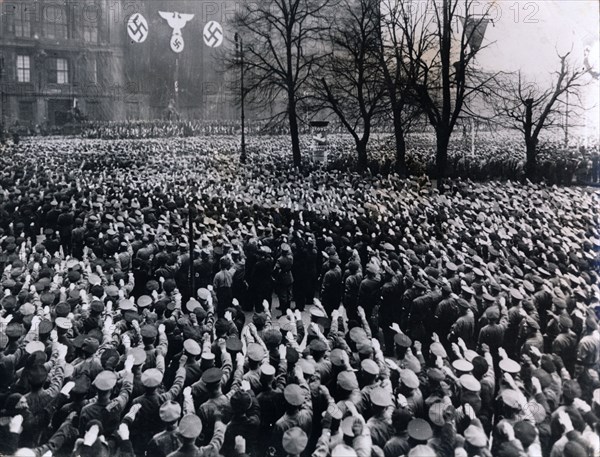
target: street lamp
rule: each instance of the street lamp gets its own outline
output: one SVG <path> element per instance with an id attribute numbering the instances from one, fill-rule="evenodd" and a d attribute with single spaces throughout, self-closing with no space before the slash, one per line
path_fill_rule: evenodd
<path id="1" fill-rule="evenodd" d="M 4 144 L 4 91 L 3 87 L 4 83 L 3 79 L 4 73 L 4 57 L 0 56 L 0 144 Z"/>
<path id="2" fill-rule="evenodd" d="M 244 78 L 244 59 L 243 42 L 241 36 L 236 32 L 234 36 L 235 41 L 236 45 L 236 54 L 239 55 L 240 60 L 241 76 L 241 84 L 240 82 L 241 90 L 241 149 L 240 162 L 245 163 L 247 158 L 246 154 L 245 133 L 245 101 Z"/>

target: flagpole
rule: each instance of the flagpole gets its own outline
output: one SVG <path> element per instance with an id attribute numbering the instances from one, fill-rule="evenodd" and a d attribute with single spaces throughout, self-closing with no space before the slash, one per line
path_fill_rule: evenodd
<path id="1" fill-rule="evenodd" d="M 179 109 L 179 86 L 178 82 L 179 72 L 179 61 L 178 56 L 176 56 L 175 63 L 175 75 L 174 79 L 175 103 L 175 107 L 178 112 Z"/>
<path id="2" fill-rule="evenodd" d="M 245 100 L 244 77 L 244 55 L 243 42 L 241 36 L 236 32 L 234 36 L 235 41 L 236 45 L 236 52 L 239 52 L 241 76 L 240 77 L 241 105 L 241 149 L 240 162 L 245 163 L 247 158 L 246 153 L 245 130 Z"/>
<path id="3" fill-rule="evenodd" d="M 190 198 L 189 204 L 188 221 L 188 231 L 189 255 L 190 259 L 189 268 L 188 275 L 189 273 L 189 297 L 191 298 L 195 297 L 195 287 L 194 256 L 195 245 L 194 240 L 194 227 L 195 207 L 193 202 Z"/>

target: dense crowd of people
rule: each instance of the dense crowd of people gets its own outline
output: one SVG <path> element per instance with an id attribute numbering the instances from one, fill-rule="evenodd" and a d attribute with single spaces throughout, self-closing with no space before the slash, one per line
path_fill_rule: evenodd
<path id="1" fill-rule="evenodd" d="M 236 121 L 204 121 L 198 120 L 158 121 L 134 120 L 125 122 L 109 121 L 92 121 L 84 123 L 81 127 L 81 134 L 82 138 L 99 139 L 137 139 L 156 138 L 185 137 L 203 135 L 232 135 L 239 134 L 242 125 Z M 253 121 L 245 123 L 248 134 L 259 134 L 265 126 L 264 122 Z"/>
<path id="2" fill-rule="evenodd" d="M 413 179 L 322 169 L 295 170 L 283 159 L 281 140 L 249 139 L 249 164 L 239 165 L 237 140 L 225 136 L 211 137 L 131 140 L 32 139 L 2 151 L 0 166 L 0 455 L 37 456 L 142 456 L 487 457 L 594 457 L 600 455 L 600 385 L 599 194 L 588 189 L 493 181 L 452 180 L 443 195 L 425 178 Z"/>
<path id="3" fill-rule="evenodd" d="M 471 136 L 454 135 L 449 146 L 446 176 L 454 178 L 467 178 L 479 181 L 493 179 L 521 181 L 525 174 L 525 151 L 522 138 L 517 132 L 502 131 L 498 132 L 479 132 L 473 145 Z M 600 183 L 600 151 L 597 141 L 588 141 L 587 145 L 582 141 L 575 141 L 566 148 L 563 140 L 551 136 L 541 144 L 538 155 L 535 181 L 544 181 L 549 184 L 570 185 L 576 183 Z M 410 174 L 416 176 L 424 174 L 435 176 L 435 140 L 432 134 L 415 134 L 407 134 L 406 165 Z M 372 143 L 369 153 L 369 167 L 373 173 L 386 175 L 395 171 L 395 141 L 390 135 L 377 137 Z M 342 169 L 354 166 L 356 162 L 352 149 L 351 139 L 340 136 L 334 143 L 334 147 L 339 144 L 344 146 L 336 148 L 337 154 L 332 154 L 332 166 Z"/>
<path id="4" fill-rule="evenodd" d="M 516 132 L 502 131 L 498 132 L 478 132 L 473 146 L 470 135 L 455 135 L 450 143 L 448 166 L 445 175 L 453 178 L 468 178 L 480 181 L 492 179 L 522 180 L 525 173 L 525 152 L 520 135 Z M 552 136 L 543 141 L 539 151 L 536 181 L 543 180 L 550 184 L 569 185 L 576 183 L 600 183 L 600 151 L 597 142 L 592 141 L 585 145 L 579 140 L 565 147 L 563 139 Z M 165 122 L 149 121 L 122 123 L 88 123 L 82 134 L 83 138 L 126 139 L 184 137 L 215 135 L 220 136 L 232 136 L 228 141 L 239 141 L 240 126 L 238 122 L 218 123 L 195 121 Z M 435 141 L 432 133 L 411 133 L 406 136 L 406 165 L 410 174 L 416 176 L 424 174 L 435 176 Z M 396 155 L 394 137 L 389 129 L 373 134 L 369 149 L 369 168 L 372 173 L 387 175 L 395 171 Z M 357 167 L 354 139 L 344 133 L 343 127 L 331 125 L 328 129 L 329 168 L 344 170 Z M 261 135 L 269 137 L 266 141 L 275 141 L 280 150 L 291 150 L 291 144 L 285 130 L 278 127 L 269 127 L 263 122 L 253 122 L 246 126 L 246 132 L 251 135 Z M 312 135 L 310 127 L 306 126 L 301 129 L 303 150 L 310 151 Z M 258 145 L 258 153 L 262 146 Z"/>
<path id="5" fill-rule="evenodd" d="M 523 180 L 525 173 L 525 150 L 522 136 L 519 132 L 506 130 L 478 132 L 473 136 L 466 129 L 461 133 L 457 131 L 450 140 L 446 176 L 453 178 L 467 178 L 479 181 L 494 179 Z M 59 126 L 52 130 L 38 128 L 21 130 L 18 136 L 37 135 L 72 136 L 88 139 L 121 140 L 201 137 L 211 136 L 223 137 L 224 147 L 230 146 L 224 143 L 239 142 L 241 127 L 240 121 L 174 120 L 132 120 L 128 121 L 87 121 L 74 125 L 65 126 L 63 132 Z M 547 134 L 541 142 L 538 155 L 535 182 L 544 181 L 551 185 L 594 184 L 600 183 L 600 150 L 597 139 L 574 137 L 565 147 L 564 139 L 555 132 Z M 406 134 L 406 167 L 409 174 L 415 176 L 424 175 L 435 176 L 435 138 L 426 126 L 419 126 L 414 132 Z M 396 159 L 395 142 L 391 126 L 383 124 L 373 130 L 368 152 L 369 170 L 374 174 L 387 175 L 396 171 Z M 331 122 L 325 131 L 329 132 L 327 146 L 329 159 L 327 168 L 345 170 L 357 167 L 357 159 L 354 140 L 346 134 L 343 126 L 336 122 Z M 266 121 L 254 120 L 245 122 L 245 134 L 260 138 L 261 142 L 275 142 L 279 150 L 291 150 L 289 131 L 285 125 L 271 124 Z M 309 152 L 315 130 L 305 123 L 300 125 L 302 149 Z M 259 143 L 257 153 L 263 147 Z M 416 133 L 421 130 L 427 133 Z"/>
<path id="6" fill-rule="evenodd" d="M 239 135 L 241 131 L 241 122 L 237 120 L 131 120 L 127 121 L 89 121 L 81 124 L 81 136 L 85 138 L 122 139 L 158 138 L 216 135 Z M 256 135 L 289 135 L 289 127 L 283 122 L 272 122 L 268 120 L 245 120 L 245 130 L 247 134 Z M 341 123 L 333 121 L 329 123 L 328 129 L 331 133 L 340 134 L 346 131 Z M 308 134 L 312 131 L 310 125 L 302 121 L 299 126 L 299 134 Z M 379 127 L 374 127 L 373 131 L 378 133 L 391 132 L 391 126 L 383 124 Z"/>

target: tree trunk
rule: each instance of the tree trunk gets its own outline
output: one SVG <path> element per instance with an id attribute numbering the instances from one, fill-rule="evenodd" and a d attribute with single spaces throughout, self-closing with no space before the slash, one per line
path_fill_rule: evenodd
<path id="1" fill-rule="evenodd" d="M 362 141 L 358 141 L 356 145 L 358 157 L 358 171 L 361 173 L 366 172 L 368 163 L 367 156 L 367 146 L 366 142 Z"/>
<path id="2" fill-rule="evenodd" d="M 536 178 L 536 173 L 537 163 L 536 159 L 537 153 L 537 139 L 531 138 L 526 139 L 526 156 L 525 177 L 533 182 Z"/>
<path id="3" fill-rule="evenodd" d="M 394 110 L 394 131 L 395 137 L 396 155 L 396 159 L 395 170 L 400 177 L 405 177 L 408 175 L 406 167 L 406 162 L 405 158 L 406 152 L 406 147 L 403 128 L 401 118 L 401 110 Z"/>
<path id="4" fill-rule="evenodd" d="M 536 167 L 536 152 L 538 139 L 536 134 L 534 133 L 533 114 L 532 112 L 533 108 L 533 100 L 530 98 L 524 101 L 526 110 L 525 115 L 525 124 L 524 128 L 526 148 L 526 158 L 525 177 L 533 181 L 535 177 Z"/>
<path id="5" fill-rule="evenodd" d="M 301 157 L 299 137 L 298 121 L 297 117 L 296 108 L 296 104 L 292 94 L 289 99 L 288 110 L 288 116 L 289 120 L 290 132 L 292 144 L 293 162 L 295 167 L 300 169 L 301 163 Z"/>
<path id="6" fill-rule="evenodd" d="M 443 183 L 445 176 L 447 161 L 448 147 L 450 134 L 448 133 L 446 129 L 442 128 L 436 131 L 436 171 L 437 187 L 440 192 L 443 192 Z"/>

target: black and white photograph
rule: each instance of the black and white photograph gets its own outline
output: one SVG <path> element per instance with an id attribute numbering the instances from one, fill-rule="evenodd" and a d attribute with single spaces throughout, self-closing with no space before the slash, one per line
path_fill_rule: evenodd
<path id="1" fill-rule="evenodd" d="M 596 0 L 0 0 L 0 457 L 600 457 L 600 2 Z"/>

